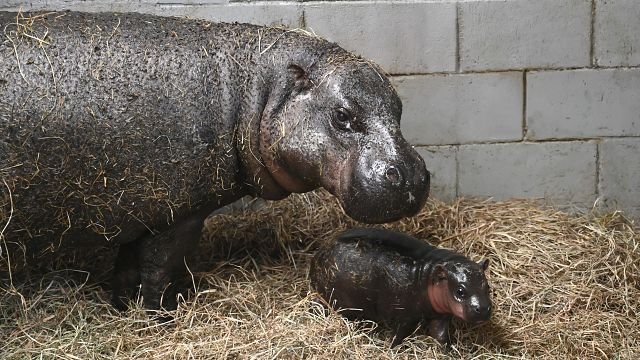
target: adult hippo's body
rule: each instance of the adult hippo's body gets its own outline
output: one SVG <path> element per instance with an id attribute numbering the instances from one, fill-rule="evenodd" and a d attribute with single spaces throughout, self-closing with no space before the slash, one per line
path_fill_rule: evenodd
<path id="1" fill-rule="evenodd" d="M 380 68 L 322 39 L 299 32 L 240 24 L 214 24 L 209 22 L 134 14 L 88 14 L 68 12 L 30 15 L 0 12 L 0 25 L 4 32 L 0 45 L 0 230 L 5 249 L 19 243 L 32 254 L 66 243 L 100 241 L 121 244 L 114 273 L 114 300 L 118 306 L 141 283 L 146 306 L 158 308 L 162 291 L 184 272 L 184 259 L 196 245 L 205 218 L 212 211 L 248 194 L 274 200 L 322 186 L 336 196 L 346 213 L 354 219 L 369 223 L 387 222 L 418 213 L 428 196 L 429 176 L 423 161 L 400 134 L 401 101 Z M 19 266 L 24 257 L 14 250 L 12 266 Z"/>

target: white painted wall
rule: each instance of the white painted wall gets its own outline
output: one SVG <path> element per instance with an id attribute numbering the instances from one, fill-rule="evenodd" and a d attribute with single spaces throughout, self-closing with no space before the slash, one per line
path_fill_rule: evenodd
<path id="1" fill-rule="evenodd" d="M 566 0 L 296 1 L 157 0 L 117 1 L 85 0 L 0 0 L 0 10 L 34 10 L 131 11 L 201 18 L 217 21 L 234 21 L 307 28 L 379 63 L 391 74 L 404 104 L 403 131 L 424 157 L 433 175 L 433 195 L 447 201 L 461 195 L 499 198 L 542 197 L 558 204 L 590 207 L 595 203 L 625 210 L 634 217 L 640 217 L 640 0 Z"/>

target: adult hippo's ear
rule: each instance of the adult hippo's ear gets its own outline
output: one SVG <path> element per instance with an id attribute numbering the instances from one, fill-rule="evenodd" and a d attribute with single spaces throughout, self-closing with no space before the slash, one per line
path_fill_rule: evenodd
<path id="1" fill-rule="evenodd" d="M 298 94 L 311 88 L 313 84 L 310 78 L 310 69 L 314 66 L 313 62 L 293 60 L 287 67 L 286 71 L 280 72 L 273 91 L 269 95 L 263 112 L 262 119 L 267 121 L 275 116 L 283 107 L 290 97 Z"/>
<path id="2" fill-rule="evenodd" d="M 311 87 L 312 83 L 309 78 L 308 71 L 303 66 L 293 63 L 288 66 L 288 70 L 290 75 L 293 80 L 293 91 L 298 93 L 307 90 Z"/>
<path id="3" fill-rule="evenodd" d="M 479 264 L 481 267 L 484 273 L 488 268 L 489 264 L 489 259 L 485 259 L 485 260 L 479 263 Z"/>

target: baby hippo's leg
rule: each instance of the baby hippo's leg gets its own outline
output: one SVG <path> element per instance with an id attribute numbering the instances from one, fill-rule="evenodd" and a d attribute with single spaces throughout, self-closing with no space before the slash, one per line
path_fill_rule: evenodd
<path id="1" fill-rule="evenodd" d="M 429 322 L 428 327 L 428 331 L 429 335 L 438 341 L 448 347 L 452 343 L 449 335 L 449 330 L 450 318 L 442 318 L 440 319 L 434 319 Z"/>
<path id="2" fill-rule="evenodd" d="M 392 348 L 398 345 L 417 328 L 418 322 L 411 321 L 409 322 L 405 322 L 400 324 L 396 326 L 395 333 L 391 346 Z"/>

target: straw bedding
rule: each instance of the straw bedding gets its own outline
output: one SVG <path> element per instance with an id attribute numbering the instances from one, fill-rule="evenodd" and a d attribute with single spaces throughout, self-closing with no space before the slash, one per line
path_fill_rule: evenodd
<path id="1" fill-rule="evenodd" d="M 432 200 L 417 217 L 386 225 L 466 254 L 474 260 L 490 258 L 489 278 L 495 310 L 490 323 L 472 329 L 455 321 L 453 328 L 454 347 L 447 353 L 420 328 L 399 347 L 389 350 L 391 332 L 367 322 L 350 322 L 312 302 L 316 295 L 310 287 L 307 274 L 309 262 L 316 248 L 342 230 L 357 225 L 343 214 L 333 198 L 321 190 L 254 209 L 213 216 L 208 220 L 197 267 L 192 268 L 194 292 L 178 306 L 173 323 L 160 324 L 150 320 L 138 304 L 122 315 L 110 307 L 107 281 L 114 251 L 106 249 L 66 251 L 24 274 L 14 274 L 12 284 L 3 279 L 0 301 L 0 358 L 13 359 L 33 358 L 86 359 L 176 358 L 277 359 L 311 358 L 324 359 L 501 358 L 585 358 L 640 359 L 640 241 L 637 228 L 619 212 L 573 216 L 531 201 L 490 202 L 461 199 L 449 205 Z"/>

